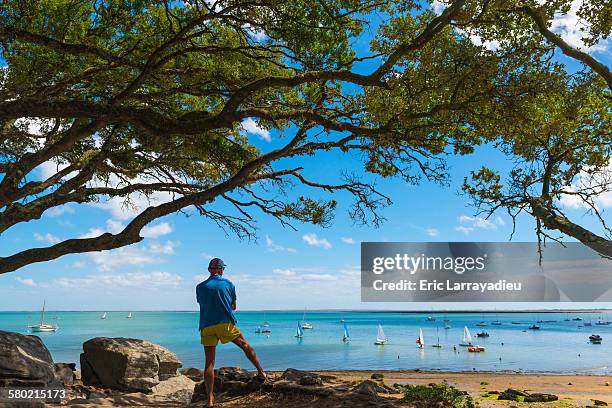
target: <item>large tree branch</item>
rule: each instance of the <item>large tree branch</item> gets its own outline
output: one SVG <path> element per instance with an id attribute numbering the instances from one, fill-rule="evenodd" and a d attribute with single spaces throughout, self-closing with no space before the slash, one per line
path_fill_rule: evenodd
<path id="1" fill-rule="evenodd" d="M 588 66 L 605 80 L 610 90 L 612 90 L 612 75 L 608 67 L 604 64 L 598 61 L 590 55 L 570 45 L 559 36 L 550 30 L 547 23 L 542 15 L 535 9 L 529 6 L 524 6 L 519 8 L 532 19 L 536 25 L 538 30 L 546 39 L 560 48 L 564 54 L 583 63 Z"/>
<path id="2" fill-rule="evenodd" d="M 202 205 L 213 200 L 217 197 L 234 189 L 245 183 L 253 172 L 271 162 L 287 155 L 293 147 L 303 139 L 308 128 L 303 126 L 291 140 L 283 147 L 260 156 L 244 165 L 233 177 L 206 190 L 179 198 L 169 202 L 147 208 L 137 216 L 120 232 L 116 234 L 106 233 L 94 238 L 88 238 L 70 239 L 49 247 L 39 248 L 32 248 L 7 257 L 0 257 L 0 274 L 10 272 L 29 264 L 56 259 L 66 254 L 99 251 L 113 249 L 139 242 L 143 239 L 140 235 L 140 231 L 149 223 L 156 219 L 173 213 L 192 205 Z"/>
<path id="3" fill-rule="evenodd" d="M 553 230 L 557 230 L 576 239 L 593 250 L 608 258 L 612 258 L 612 241 L 606 239 L 572 222 L 567 218 L 555 212 L 544 204 L 540 198 L 531 198 L 528 201 L 533 214 L 548 229 Z"/>

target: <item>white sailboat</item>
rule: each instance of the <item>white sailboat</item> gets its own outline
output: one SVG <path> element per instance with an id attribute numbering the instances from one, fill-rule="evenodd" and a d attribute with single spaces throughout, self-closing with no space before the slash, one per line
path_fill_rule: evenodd
<path id="1" fill-rule="evenodd" d="M 49 324 L 45 324 L 44 321 L 44 315 L 45 311 L 46 301 L 43 302 L 43 307 L 41 313 L 41 317 L 40 324 L 36 325 L 29 325 L 28 328 L 33 332 L 55 332 L 59 327 L 55 325 Z"/>
<path id="2" fill-rule="evenodd" d="M 127 317 L 128 318 L 132 318 L 132 314 L 130 311 Z"/>
<path id="3" fill-rule="evenodd" d="M 379 323 L 378 328 L 377 337 L 375 343 L 373 344 L 378 345 L 384 345 L 388 340 L 385 335 L 385 334 L 381 325 Z"/>
<path id="4" fill-rule="evenodd" d="M 107 315 L 107 314 L 105 311 L 101 317 L 101 319 L 106 319 Z"/>
<path id="5" fill-rule="evenodd" d="M 423 349 L 425 346 L 423 332 L 421 328 L 419 330 L 419 336 L 417 340 L 416 341 L 418 348 Z"/>
<path id="6" fill-rule="evenodd" d="M 469 347 L 473 346 L 473 341 L 469 330 L 467 326 L 464 327 L 464 332 L 463 336 L 462 343 L 460 343 L 460 346 Z"/>
<path id="7" fill-rule="evenodd" d="M 297 325 L 296 333 L 295 337 L 298 338 L 302 338 L 303 336 L 303 331 L 301 323 L 298 320 Z"/>
<path id="8" fill-rule="evenodd" d="M 348 328 L 345 321 L 344 323 L 343 321 L 343 331 L 344 329 L 343 338 L 343 342 L 349 342 L 349 333 Z"/>
<path id="9" fill-rule="evenodd" d="M 313 329 L 313 325 L 307 322 L 306 322 L 305 318 L 306 314 L 306 310 L 305 308 L 304 312 L 301 325 L 302 329 Z"/>

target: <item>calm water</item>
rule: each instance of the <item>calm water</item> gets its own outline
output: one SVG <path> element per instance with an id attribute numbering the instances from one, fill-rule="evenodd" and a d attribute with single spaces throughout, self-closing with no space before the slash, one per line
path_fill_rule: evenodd
<path id="1" fill-rule="evenodd" d="M 308 313 L 306 320 L 315 326 L 313 330 L 306 330 L 303 340 L 294 339 L 297 321 L 302 318 L 302 312 L 239 312 L 238 325 L 256 350 L 264 366 L 270 370 L 282 370 L 288 368 L 329 370 L 342 369 L 438 370 L 451 371 L 478 370 L 495 371 L 570 372 L 612 374 L 612 326 L 598 326 L 594 324 L 602 317 L 599 313 L 559 314 L 539 314 L 513 313 L 499 314 L 435 314 L 436 321 L 426 321 L 427 315 L 403 313 L 318 312 Z M 110 312 L 105 320 L 100 319 L 101 312 L 48 312 L 47 322 L 58 324 L 61 328 L 55 333 L 39 333 L 56 361 L 78 363 L 83 341 L 97 336 L 142 338 L 160 344 L 177 353 L 184 366 L 203 367 L 203 355 L 197 331 L 198 314 L 190 312 L 135 312 L 132 319 L 126 319 L 126 312 Z M 27 334 L 26 325 L 37 322 L 38 314 L 27 312 L 0 312 L 0 329 Z M 217 366 L 234 365 L 250 368 L 248 362 L 233 344 L 221 346 L 217 354 Z M 473 354 L 460 346 L 455 353 L 452 347 L 461 341 L 464 325 L 469 327 L 475 340 L 488 349 L 485 353 Z M 384 347 L 373 344 L 379 322 L 383 326 L 389 341 Z M 254 329 L 266 319 L 271 323 L 272 334 L 256 334 Z M 419 328 L 423 328 L 426 345 L 425 350 L 417 350 L 415 343 Z M 490 338 L 476 339 L 476 333 L 482 329 L 475 325 L 484 320 L 490 324 L 483 329 L 490 333 Z M 349 325 L 351 340 L 347 345 L 342 342 L 342 319 Z M 604 339 L 601 345 L 588 344 L 588 336 L 593 333 L 599 333 Z M 528 326 L 538 320 L 556 320 L 549 323 L 541 323 L 539 331 L 526 330 Z M 436 341 L 436 328 L 438 328 L 441 349 L 431 347 Z M 451 329 L 444 330 L 442 321 L 446 318 L 450 320 Z M 564 321 L 568 318 L 582 317 L 583 321 Z M 612 314 L 606 314 L 603 320 L 612 320 Z M 502 325 L 489 325 L 496 320 L 502 321 Z M 593 327 L 579 327 L 590 321 Z"/>

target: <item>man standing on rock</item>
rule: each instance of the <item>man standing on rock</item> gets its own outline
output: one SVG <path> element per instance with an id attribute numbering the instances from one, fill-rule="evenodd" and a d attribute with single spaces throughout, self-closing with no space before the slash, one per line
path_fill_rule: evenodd
<path id="1" fill-rule="evenodd" d="M 200 307 L 200 315 L 199 328 L 205 352 L 205 369 L 204 376 L 208 397 L 208 406 L 213 406 L 214 400 L 213 388 L 214 384 L 214 371 L 216 348 L 219 341 L 224 344 L 231 341 L 243 350 L 247 358 L 251 361 L 258 371 L 256 379 L 265 382 L 266 374 L 261 365 L 254 350 L 245 339 L 236 325 L 237 321 L 233 312 L 236 308 L 236 295 L 234 283 L 222 276 L 226 265 L 221 259 L 215 258 L 210 261 L 208 268 L 211 277 L 196 286 L 196 297 Z"/>

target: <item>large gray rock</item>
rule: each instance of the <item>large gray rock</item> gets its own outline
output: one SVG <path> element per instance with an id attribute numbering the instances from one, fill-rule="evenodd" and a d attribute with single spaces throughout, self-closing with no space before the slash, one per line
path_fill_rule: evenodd
<path id="1" fill-rule="evenodd" d="M 177 375 L 176 371 L 182 366 L 176 355 L 163 347 L 153 343 L 139 339 L 99 337 L 89 340 L 83 344 L 83 352 L 80 357 L 82 380 L 84 384 L 100 387 L 116 389 L 124 391 L 135 391 L 150 392 L 152 388 L 161 382 Z"/>
<path id="2" fill-rule="evenodd" d="M 48 350 L 39 337 L 30 335 L 24 335 L 17 333 L 5 331 L 0 331 L 0 387 L 47 387 L 56 383 L 55 372 L 52 358 Z"/>

